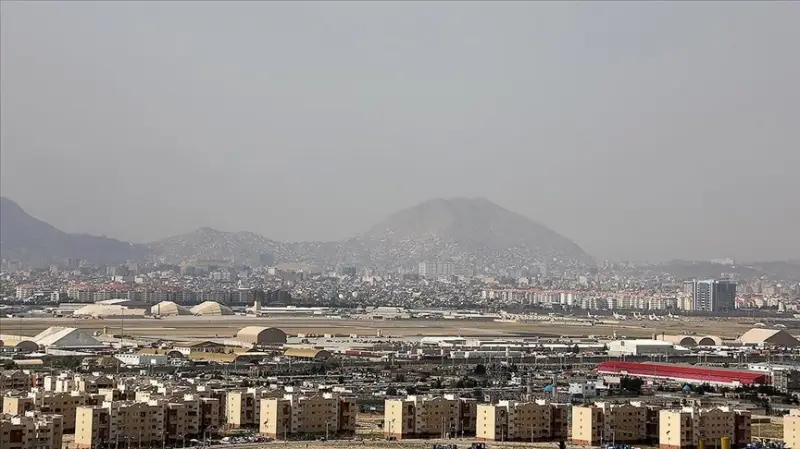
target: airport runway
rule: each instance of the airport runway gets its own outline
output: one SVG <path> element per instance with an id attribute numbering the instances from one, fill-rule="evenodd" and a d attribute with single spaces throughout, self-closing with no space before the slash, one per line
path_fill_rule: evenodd
<path id="1" fill-rule="evenodd" d="M 650 338 L 655 334 L 680 334 L 684 332 L 693 332 L 697 335 L 715 335 L 725 338 L 734 338 L 753 327 L 741 320 L 695 319 L 684 321 L 665 321 L 659 322 L 630 320 L 589 326 L 586 322 L 552 322 L 547 321 L 523 323 L 462 320 L 369 320 L 298 317 L 247 317 L 237 316 L 198 317 L 194 316 L 166 317 L 160 319 L 132 318 L 83 319 L 42 317 L 12 318 L 0 318 L 0 334 L 33 335 L 51 326 L 64 326 L 117 333 L 123 328 L 126 335 L 172 339 L 219 338 L 231 337 L 241 328 L 247 326 L 277 327 L 292 335 L 302 333 L 347 335 L 352 334 L 394 336 L 402 337 L 446 335 L 459 335 L 467 337 L 559 337 L 570 338 L 594 336 L 612 336 L 634 338 Z"/>

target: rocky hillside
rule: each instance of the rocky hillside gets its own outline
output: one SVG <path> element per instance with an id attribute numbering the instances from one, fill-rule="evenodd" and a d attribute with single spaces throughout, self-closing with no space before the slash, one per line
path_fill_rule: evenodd
<path id="1" fill-rule="evenodd" d="M 578 265 L 593 264 L 593 260 L 578 245 L 543 225 L 499 206 L 485 199 L 456 198 L 431 200 L 394 214 L 362 235 L 348 241 L 345 246 L 379 264 L 395 262 L 406 263 L 423 260 L 432 261 L 446 261 L 465 266 L 523 266 L 547 261 L 561 265 Z"/>
<path id="2" fill-rule="evenodd" d="M 146 257 L 148 251 L 145 247 L 113 239 L 82 234 L 72 234 L 64 232 L 28 214 L 15 202 L 6 198 L 0 198 L 0 256 L 5 259 L 18 260 L 41 267 L 70 258 L 77 258 L 96 264 L 122 263 L 128 260 L 138 260 Z"/>
<path id="3" fill-rule="evenodd" d="M 172 262 L 196 259 L 216 259 L 257 260 L 259 254 L 272 254 L 278 262 L 306 262 L 322 266 L 346 264 L 394 267 L 425 261 L 451 262 L 462 267 L 489 266 L 514 266 L 531 265 L 542 262 L 564 266 L 592 264 L 592 259 L 574 243 L 543 225 L 500 207 L 486 199 L 439 199 L 429 201 L 396 213 L 360 236 L 337 242 L 302 242 L 288 243 L 278 242 L 247 232 L 228 233 L 207 228 L 153 243 L 149 246 L 154 253 Z"/>

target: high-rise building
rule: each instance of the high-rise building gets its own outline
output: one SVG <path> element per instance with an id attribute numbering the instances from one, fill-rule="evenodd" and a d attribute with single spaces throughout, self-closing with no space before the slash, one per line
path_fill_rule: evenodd
<path id="1" fill-rule="evenodd" d="M 693 310 L 707 312 L 720 312 L 731 311 L 735 309 L 736 287 L 736 283 L 728 280 L 694 280 L 691 286 L 691 292 L 693 296 Z M 685 284 L 685 291 L 689 292 L 690 288 Z"/>
<path id="2" fill-rule="evenodd" d="M 429 278 L 443 276 L 452 276 L 455 270 L 453 263 L 431 262 L 420 262 L 418 266 L 418 272 L 419 276 Z"/>

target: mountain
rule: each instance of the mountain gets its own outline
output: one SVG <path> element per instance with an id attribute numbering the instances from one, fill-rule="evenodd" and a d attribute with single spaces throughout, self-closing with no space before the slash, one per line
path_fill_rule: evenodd
<path id="1" fill-rule="evenodd" d="M 242 261 L 253 258 L 257 261 L 261 254 L 271 254 L 282 259 L 289 255 L 285 248 L 286 244 L 268 239 L 260 235 L 249 232 L 226 232 L 207 227 L 203 227 L 194 231 L 154 242 L 148 245 L 153 254 L 170 262 L 180 262 L 188 260 L 233 260 Z"/>
<path id="2" fill-rule="evenodd" d="M 561 266 L 584 265 L 594 265 L 594 260 L 577 245 L 568 239 L 543 225 L 482 198 L 432 199 L 392 215 L 360 236 L 345 243 L 353 252 L 357 249 L 375 263 L 385 262 L 406 263 L 422 261 L 447 261 L 465 267 L 481 267 L 485 266 L 512 267 L 533 266 L 541 262 Z"/>
<path id="3" fill-rule="evenodd" d="M 136 260 L 146 258 L 147 248 L 113 239 L 82 234 L 72 234 L 64 232 L 28 214 L 16 203 L 8 198 L 0 197 L 0 256 L 5 259 L 18 260 L 42 267 L 69 258 L 77 258 L 96 264 L 123 263 L 128 260 Z"/>
<path id="4" fill-rule="evenodd" d="M 154 254 L 170 262 L 198 259 L 258 260 L 260 254 L 272 254 L 277 262 L 303 262 L 324 266 L 347 264 L 386 267 L 407 266 L 421 261 L 446 262 L 465 268 L 490 266 L 505 267 L 533 266 L 538 263 L 548 263 L 554 266 L 594 265 L 592 258 L 573 242 L 542 225 L 484 199 L 455 198 L 431 200 L 396 213 L 359 236 L 336 242 L 277 242 L 249 232 L 230 233 L 203 227 L 190 233 L 155 242 L 149 245 Z"/>

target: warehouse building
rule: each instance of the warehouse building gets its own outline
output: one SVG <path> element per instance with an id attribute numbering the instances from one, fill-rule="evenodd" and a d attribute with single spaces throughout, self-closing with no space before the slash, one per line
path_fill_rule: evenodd
<path id="1" fill-rule="evenodd" d="M 287 334 L 283 331 L 279 329 L 271 327 L 248 326 L 239 330 L 236 335 L 236 339 L 240 342 L 258 346 L 266 346 L 286 343 L 287 339 Z"/>
<path id="2" fill-rule="evenodd" d="M 179 305 L 172 301 L 162 301 L 155 305 L 150 308 L 150 312 L 152 315 L 163 316 L 188 316 L 193 315 L 191 311 L 185 307 Z"/>
<path id="3" fill-rule="evenodd" d="M 778 329 L 754 328 L 739 336 L 739 341 L 742 345 L 762 347 L 785 347 L 792 348 L 800 346 L 800 341 L 796 338 L 784 330 Z"/>
<path id="4" fill-rule="evenodd" d="M 295 359 L 306 360 L 321 361 L 329 359 L 332 355 L 329 351 L 320 349 L 310 348 L 303 348 L 295 347 L 293 348 L 289 348 L 284 351 L 284 357 Z"/>
<path id="5" fill-rule="evenodd" d="M 732 386 L 745 385 L 764 385 L 769 383 L 769 376 L 762 373 L 724 369 L 720 368 L 698 367 L 687 365 L 666 364 L 642 362 L 607 361 L 599 364 L 596 369 L 598 373 L 606 374 L 625 375 L 637 377 L 696 384 L 706 383 L 714 385 Z"/>
<path id="6" fill-rule="evenodd" d="M 613 341 L 608 344 L 608 354 L 611 356 L 638 356 L 661 355 L 674 355 L 689 352 L 687 348 L 677 346 L 673 343 L 668 341 L 651 339 L 640 339 L 638 340 L 619 340 Z"/>
<path id="7" fill-rule="evenodd" d="M 217 302 L 211 301 L 207 301 L 202 303 L 191 308 L 190 310 L 192 314 L 200 316 L 223 316 L 234 315 L 232 309 Z"/>

